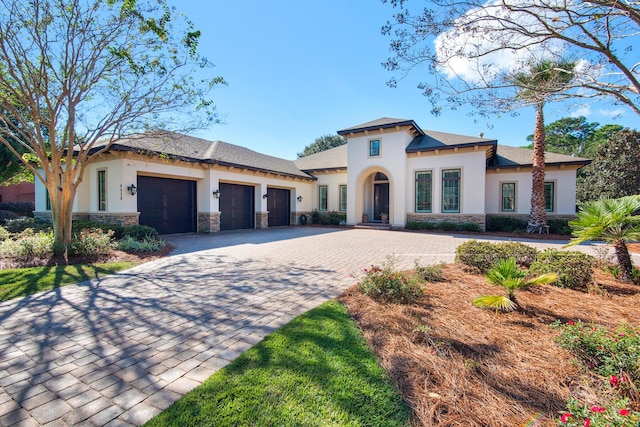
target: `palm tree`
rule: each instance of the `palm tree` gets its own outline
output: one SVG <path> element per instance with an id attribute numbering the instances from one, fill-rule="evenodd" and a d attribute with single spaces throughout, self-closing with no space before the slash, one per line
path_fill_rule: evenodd
<path id="1" fill-rule="evenodd" d="M 640 194 L 616 199 L 602 199 L 581 204 L 580 209 L 575 220 L 568 222 L 573 230 L 573 238 L 567 246 L 575 245 L 586 241 L 601 240 L 613 245 L 618 263 L 620 267 L 620 279 L 629 282 L 634 281 L 632 260 L 625 242 L 640 239 Z"/>
<path id="2" fill-rule="evenodd" d="M 553 273 L 549 273 L 527 280 L 526 279 L 528 272 L 522 269 L 517 265 L 514 257 L 506 259 L 501 259 L 493 268 L 489 270 L 485 276 L 489 283 L 503 287 L 507 291 L 507 296 L 491 295 L 481 295 L 473 300 L 473 305 L 482 308 L 494 309 L 497 313 L 499 310 L 504 311 L 511 311 L 516 310 L 519 306 L 515 294 L 516 290 L 524 289 L 531 285 L 535 285 L 552 283 L 558 280 L 557 274 Z"/>
<path id="3" fill-rule="evenodd" d="M 567 88 L 574 76 L 573 71 L 577 62 L 565 60 L 557 62 L 547 60 L 532 65 L 527 72 L 515 74 L 511 82 L 520 89 L 517 96 L 534 104 L 536 109 L 536 119 L 533 137 L 532 182 L 531 209 L 527 231 L 531 233 L 542 230 L 547 224 L 547 220 L 545 208 L 544 183 L 545 173 L 545 130 L 543 110 L 546 102 L 553 96 L 562 92 Z"/>

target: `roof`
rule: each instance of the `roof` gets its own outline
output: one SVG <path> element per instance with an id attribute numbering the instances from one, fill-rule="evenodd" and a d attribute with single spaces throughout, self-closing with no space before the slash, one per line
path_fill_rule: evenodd
<path id="1" fill-rule="evenodd" d="M 311 171 L 330 170 L 347 169 L 347 143 L 324 151 L 300 158 L 294 161 L 295 165 L 302 171 L 310 172 Z"/>
<path id="2" fill-rule="evenodd" d="M 488 139 L 463 135 L 454 134 L 434 131 L 425 131 L 424 135 L 414 138 L 404 151 L 411 153 L 425 151 L 432 151 L 436 150 L 456 147 L 460 148 L 470 146 L 493 146 L 497 145 L 497 141 L 493 139 Z"/>
<path id="3" fill-rule="evenodd" d="M 533 150 L 525 148 L 514 147 L 510 146 L 498 145 L 496 155 L 488 162 L 487 169 L 510 168 L 529 166 L 533 166 Z M 574 165 L 583 166 L 592 163 L 590 159 L 583 158 L 549 152 L 545 152 L 545 165 Z"/>
<path id="4" fill-rule="evenodd" d="M 118 140 L 111 145 L 109 150 L 116 151 L 130 151 L 145 154 L 161 154 L 184 161 L 229 166 L 307 179 L 313 179 L 309 175 L 303 172 L 291 161 L 259 153 L 246 148 L 221 141 L 210 141 L 195 137 L 171 132 L 156 132 L 142 135 L 138 137 L 132 137 Z"/>
<path id="5" fill-rule="evenodd" d="M 414 136 L 420 135 L 424 134 L 421 128 L 412 120 L 408 119 L 404 119 L 383 117 L 375 120 L 341 130 L 337 132 L 340 135 L 346 135 L 352 133 L 356 133 L 377 130 L 402 126 L 411 126 L 414 130 Z"/>

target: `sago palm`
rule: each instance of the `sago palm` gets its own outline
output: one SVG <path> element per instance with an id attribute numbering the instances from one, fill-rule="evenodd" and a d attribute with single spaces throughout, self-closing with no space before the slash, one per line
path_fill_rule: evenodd
<path id="1" fill-rule="evenodd" d="M 618 263 L 620 267 L 620 276 L 621 280 L 629 282 L 633 281 L 633 266 L 626 242 L 640 239 L 640 215 L 636 214 L 640 211 L 640 195 L 612 199 L 602 199 L 581 204 L 580 209 L 575 220 L 568 222 L 573 230 L 573 237 L 567 246 L 575 245 L 586 241 L 601 240 L 613 245 Z"/>
<path id="2" fill-rule="evenodd" d="M 533 285 L 546 284 L 555 282 L 558 278 L 557 274 L 553 273 L 548 273 L 534 278 L 526 279 L 528 272 L 520 268 L 516 263 L 515 258 L 512 257 L 507 259 L 502 259 L 491 269 L 487 273 L 485 277 L 489 283 L 503 287 L 507 291 L 507 296 L 493 295 L 481 295 L 473 300 L 473 305 L 477 307 L 491 309 L 497 311 L 511 311 L 516 310 L 519 306 L 515 296 L 515 292 Z"/>

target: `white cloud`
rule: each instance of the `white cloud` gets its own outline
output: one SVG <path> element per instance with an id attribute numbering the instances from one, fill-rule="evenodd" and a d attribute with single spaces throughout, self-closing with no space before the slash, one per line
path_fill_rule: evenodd
<path id="1" fill-rule="evenodd" d="M 584 106 L 570 113 L 569 116 L 573 118 L 576 118 L 581 116 L 588 117 L 592 114 L 592 110 L 591 110 L 590 106 Z"/>
<path id="2" fill-rule="evenodd" d="M 558 21 L 558 14 L 548 6 L 555 0 L 544 1 L 545 6 L 541 6 L 541 0 L 489 0 L 480 8 L 472 9 L 462 16 L 458 17 L 453 28 L 439 35 L 434 41 L 436 54 L 442 65 L 441 70 L 449 79 L 460 78 L 470 83 L 483 84 L 491 83 L 502 74 L 517 72 L 526 68 L 528 64 L 561 55 L 564 51 L 564 47 L 558 40 L 536 42 L 535 38 L 521 34 L 518 29 L 527 28 L 532 34 L 543 29 L 536 16 L 543 17 L 547 23 Z M 525 8 L 526 11 L 507 10 L 504 4 Z"/>
<path id="3" fill-rule="evenodd" d="M 615 108 L 613 109 L 601 109 L 597 110 L 597 114 L 607 117 L 612 118 L 619 118 L 624 115 L 624 114 L 627 110 L 623 108 Z"/>

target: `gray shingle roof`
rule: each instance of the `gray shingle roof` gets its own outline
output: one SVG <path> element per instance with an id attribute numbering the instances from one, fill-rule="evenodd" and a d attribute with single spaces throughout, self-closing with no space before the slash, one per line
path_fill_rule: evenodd
<path id="1" fill-rule="evenodd" d="M 246 148 L 221 141 L 211 141 L 191 136 L 168 132 L 159 132 L 118 140 L 111 146 L 110 150 L 138 152 L 142 154 L 163 154 L 176 159 L 192 162 L 230 166 L 295 177 L 311 179 L 309 175 L 298 169 L 293 161 L 283 159 L 259 153 Z"/>
<path id="2" fill-rule="evenodd" d="M 340 146 L 324 151 L 307 156 L 294 160 L 295 165 L 302 171 L 315 171 L 324 170 L 347 169 L 347 145 L 345 144 Z"/>
<path id="3" fill-rule="evenodd" d="M 454 134 L 434 131 L 424 131 L 424 135 L 416 137 L 412 141 L 407 147 L 405 151 L 408 153 L 423 151 L 432 151 L 437 149 L 481 145 L 496 145 L 497 141 L 492 139 L 488 139 L 463 135 Z"/>
<path id="4" fill-rule="evenodd" d="M 351 133 L 362 132 L 370 130 L 374 130 L 399 126 L 403 126 L 407 125 L 411 126 L 416 130 L 416 134 L 421 134 L 423 133 L 419 126 L 412 120 L 408 119 L 404 119 L 383 117 L 369 122 L 364 123 L 341 130 L 337 132 L 340 135 L 345 135 Z"/>
<path id="5" fill-rule="evenodd" d="M 521 167 L 524 166 L 532 166 L 533 162 L 533 150 L 525 148 L 514 147 L 510 146 L 498 145 L 496 155 L 492 158 L 487 166 L 488 169 Z M 585 158 L 576 157 L 554 153 L 545 152 L 545 164 L 550 165 L 557 165 L 561 164 L 572 165 L 586 165 L 592 161 Z"/>

